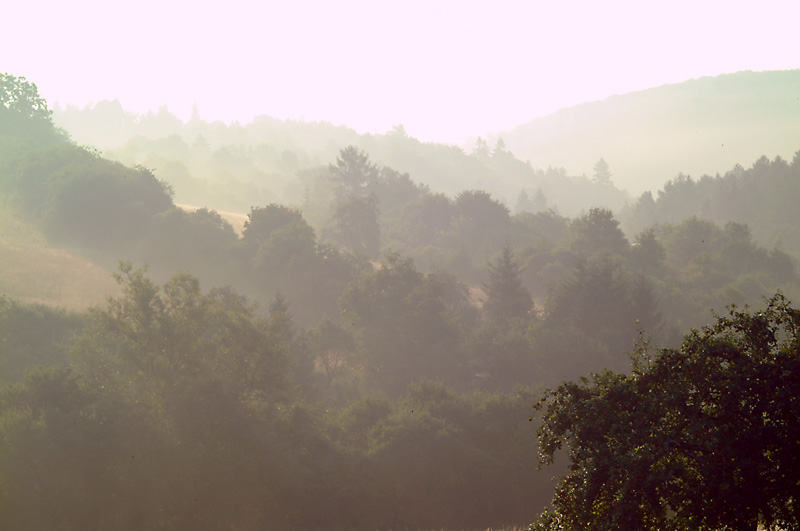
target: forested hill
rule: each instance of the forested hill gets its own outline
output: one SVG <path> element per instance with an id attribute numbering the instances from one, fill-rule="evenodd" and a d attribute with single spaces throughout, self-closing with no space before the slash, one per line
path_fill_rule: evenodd
<path id="1" fill-rule="evenodd" d="M 534 520 L 552 494 L 551 471 L 537 471 L 536 432 L 554 434 L 580 421 L 577 444 L 597 442 L 632 454 L 613 461 L 627 471 L 631 462 L 656 472 L 646 481 L 671 489 L 668 507 L 680 507 L 689 491 L 721 502 L 750 499 L 753 485 L 766 494 L 750 505 L 752 515 L 790 497 L 780 528 L 796 529 L 795 479 L 781 471 L 797 469 L 796 418 L 798 389 L 797 312 L 775 295 L 765 314 L 733 314 L 725 321 L 708 314 L 729 304 L 754 304 L 778 291 L 800 299 L 800 280 L 794 259 L 779 248 L 765 249 L 742 223 L 720 224 L 691 215 L 699 205 L 685 201 L 699 185 L 711 209 L 758 182 L 766 194 L 751 204 L 784 210 L 797 196 L 800 159 L 765 161 L 716 180 L 676 180 L 655 200 L 645 196 L 628 212 L 644 229 L 629 240 L 612 210 L 597 207 L 570 219 L 548 209 L 542 193 L 520 198 L 516 214 L 486 191 L 466 188 L 452 199 L 373 159 L 365 150 L 349 145 L 308 175 L 301 209 L 253 197 L 241 235 L 214 210 L 178 208 L 164 173 L 105 159 L 95 150 L 78 146 L 56 126 L 34 83 L 0 73 L 0 355 L 0 529 L 72 529 L 515 529 Z M 116 286 L 105 303 L 78 314 L 32 302 L 59 303 L 52 281 L 60 268 L 74 269 L 56 278 L 84 289 L 98 267 L 117 263 Z M 530 407 L 545 388 L 588 373 L 596 373 L 594 390 L 587 383 L 561 385 L 558 397 L 587 397 L 589 415 L 550 408 L 541 419 Z M 247 178 L 259 149 L 223 147 L 216 156 L 227 170 Z M 460 157 L 498 169 L 522 164 L 499 143 Z M 695 441 L 698 433 L 714 435 L 691 464 L 673 441 Z M 152 144 L 203 153 L 208 146 L 172 135 Z M 746 458 L 765 441 L 777 443 L 755 469 Z M 641 215 L 671 213 L 670 201 L 687 205 L 680 218 L 649 220 Z M 608 189 L 608 165 L 597 163 L 593 189 Z M 69 253 L 57 266 L 32 267 L 50 252 Z M 652 344 L 681 346 L 650 364 Z M 569 516 L 575 497 L 557 495 L 555 508 Z M 561 461 L 556 472 L 578 477 L 585 472 Z M 660 502 L 648 521 L 661 525 L 667 506 Z M 638 418 L 634 437 L 597 437 L 596 433 L 625 433 Z M 604 372 L 629 370 L 631 347 L 638 353 L 630 377 Z M 661 368 L 674 378 L 654 381 L 645 371 Z M 664 476 L 660 463 L 674 464 L 682 476 Z M 545 436 L 542 456 L 561 444 Z M 682 341 L 680 332 L 707 324 L 716 327 L 692 332 Z M 715 492 L 708 486 L 722 477 L 727 486 Z M 707 529 L 738 529 L 742 526 L 705 525 Z M 758 470 L 757 482 L 740 470 Z M 79 299 L 73 308 L 97 304 Z"/>
<path id="2" fill-rule="evenodd" d="M 172 184 L 177 203 L 207 206 L 214 209 L 246 213 L 252 205 L 274 202 L 299 206 L 319 175 L 344 147 L 354 145 L 368 153 L 373 161 L 410 175 L 434 191 L 453 197 L 467 189 L 486 190 L 513 210 L 522 191 L 530 198 L 538 197 L 540 202 L 564 215 L 577 215 L 597 205 L 619 210 L 629 197 L 610 183 L 598 183 L 590 178 L 571 174 L 564 168 L 535 168 L 509 151 L 500 139 L 489 143 L 482 138 L 466 150 L 450 145 L 422 142 L 406 134 L 401 125 L 383 134 L 360 134 L 349 128 L 326 123 L 282 120 L 261 116 L 246 124 L 204 121 L 198 110 L 186 124 L 163 107 L 159 111 L 141 115 L 127 112 L 118 101 L 105 101 L 82 109 L 72 106 L 54 109 L 53 122 L 68 132 L 78 144 L 96 147 L 107 158 L 129 165 L 142 165 Z"/>
<path id="3" fill-rule="evenodd" d="M 800 150 L 789 162 L 778 156 L 771 161 L 765 156 L 758 159 L 747 169 L 738 164 L 723 175 L 710 176 L 706 175 L 698 179 L 680 175 L 666 183 L 656 196 L 649 191 L 642 194 L 637 201 L 630 204 L 622 214 L 623 225 L 627 233 L 634 234 L 653 225 L 673 223 L 696 216 L 721 224 L 732 222 L 746 224 L 752 231 L 753 237 L 763 245 L 782 249 L 800 258 L 800 213 L 796 206 L 800 197 Z"/>
<path id="4" fill-rule="evenodd" d="M 656 190 L 681 172 L 696 178 L 766 155 L 771 158 L 778 156 L 791 160 L 800 137 L 800 70 L 786 71 L 754 72 L 749 71 L 715 77 L 707 77 L 612 97 L 602 101 L 583 104 L 556 112 L 500 134 L 512 152 L 535 167 L 562 166 L 574 174 L 591 173 L 594 164 L 602 156 L 613 170 L 615 184 L 637 195 L 646 190 Z"/>

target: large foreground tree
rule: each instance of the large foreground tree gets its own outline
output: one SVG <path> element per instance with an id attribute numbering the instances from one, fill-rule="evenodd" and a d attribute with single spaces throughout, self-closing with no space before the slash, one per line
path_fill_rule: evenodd
<path id="1" fill-rule="evenodd" d="M 536 407 L 545 411 L 539 437 L 542 463 L 552 463 L 555 452 L 564 446 L 569 450 L 570 468 L 556 492 L 552 508 L 531 528 L 538 530 L 710 530 L 745 531 L 800 528 L 800 313 L 780 295 L 774 296 L 763 311 L 740 311 L 734 308 L 712 326 L 687 334 L 680 349 L 664 349 L 654 353 L 643 345 L 634 359 L 634 369 L 630 375 L 605 372 L 576 383 L 569 382 L 546 394 Z"/>

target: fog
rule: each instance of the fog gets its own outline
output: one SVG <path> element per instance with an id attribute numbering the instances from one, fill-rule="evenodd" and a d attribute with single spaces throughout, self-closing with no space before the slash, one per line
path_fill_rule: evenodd
<path id="1" fill-rule="evenodd" d="M 800 69 L 790 43 L 795 6 L 354 2 L 251 7 L 234 1 L 223 9 L 146 3 L 118 13 L 104 4 L 51 5 L 36 28 L 23 21 L 0 35 L 18 50 L 0 75 L 0 529 L 793 529 L 799 526 Z"/>
<path id="2" fill-rule="evenodd" d="M 109 8 L 91 0 L 82 0 L 68 6 L 53 1 L 40 4 L 47 18 L 33 21 L 19 5 L 6 6 L 6 17 L 19 21 L 0 35 L 0 45 L 17 51 L 4 59 L 5 70 L 35 80 L 49 103 L 80 105 L 119 99 L 125 107 L 142 115 L 165 104 L 182 119 L 188 119 L 196 102 L 208 121 L 249 123 L 258 114 L 292 120 L 325 121 L 354 128 L 358 132 L 384 133 L 400 123 L 419 140 L 461 143 L 467 139 L 509 129 L 565 107 L 685 80 L 746 70 L 762 71 L 797 68 L 792 24 L 800 8 L 785 1 L 768 1 L 756 10 L 745 4 L 683 1 L 648 7 L 631 1 L 553 3 L 509 1 L 494 3 L 491 10 L 480 2 L 407 2 L 398 7 L 353 0 L 331 5 L 313 0 L 256 6 L 236 0 L 225 11 L 186 2 L 160 3 L 148 0 L 134 9 Z M 142 29 L 147 27 L 148 39 L 141 38 Z"/>

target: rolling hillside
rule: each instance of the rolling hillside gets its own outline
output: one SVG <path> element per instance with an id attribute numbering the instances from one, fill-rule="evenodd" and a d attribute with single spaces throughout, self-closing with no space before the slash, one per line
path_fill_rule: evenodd
<path id="1" fill-rule="evenodd" d="M 698 79 L 622 95 L 561 110 L 500 134 L 512 152 L 535 167 L 562 166 L 571 174 L 592 175 L 594 164 L 602 157 L 609 164 L 615 185 L 637 195 L 646 190 L 656 190 L 681 172 L 695 177 L 727 170 L 738 164 L 746 165 L 764 155 L 770 158 L 777 156 L 790 160 L 800 147 L 800 69 L 791 71 L 747 72 Z"/>

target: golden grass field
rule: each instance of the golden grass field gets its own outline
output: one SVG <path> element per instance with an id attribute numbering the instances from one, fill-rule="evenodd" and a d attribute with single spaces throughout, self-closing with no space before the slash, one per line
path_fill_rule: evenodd
<path id="1" fill-rule="evenodd" d="M 0 294 L 25 303 L 39 303 L 74 310 L 81 310 L 104 303 L 106 297 L 118 293 L 118 287 L 110 272 L 81 257 L 62 249 L 52 247 L 38 230 L 14 217 L 7 208 L 0 207 Z"/>

